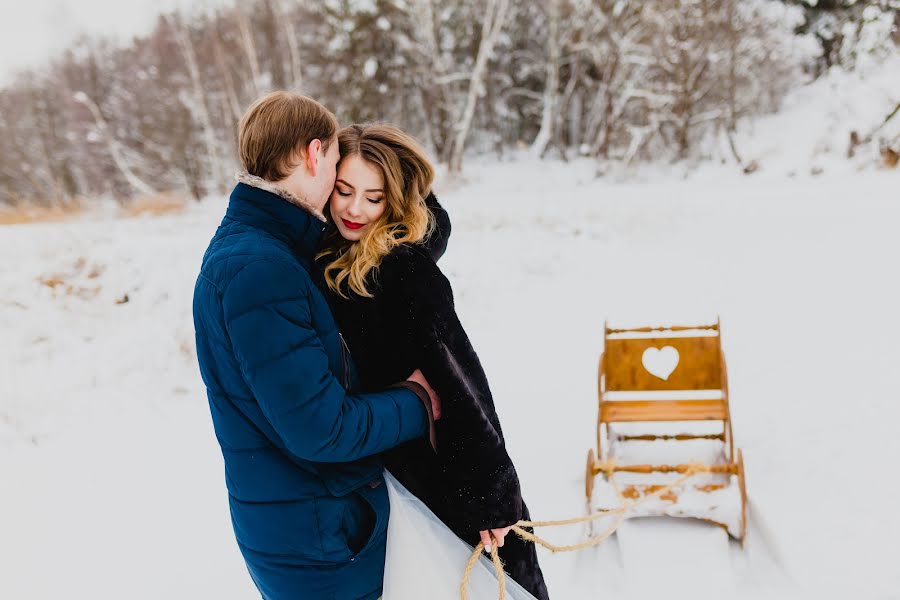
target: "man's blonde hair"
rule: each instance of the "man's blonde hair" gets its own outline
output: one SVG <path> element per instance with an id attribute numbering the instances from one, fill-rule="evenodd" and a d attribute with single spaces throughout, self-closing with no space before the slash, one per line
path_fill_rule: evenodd
<path id="1" fill-rule="evenodd" d="M 333 113 L 313 99 L 299 94 L 282 91 L 276 91 L 257 99 L 242 117 L 239 126 L 238 146 L 241 163 L 248 173 L 269 181 L 279 181 L 288 176 L 298 163 L 298 159 L 312 140 L 317 139 L 321 140 L 323 152 L 328 150 L 329 145 L 334 139 L 339 124 Z"/>

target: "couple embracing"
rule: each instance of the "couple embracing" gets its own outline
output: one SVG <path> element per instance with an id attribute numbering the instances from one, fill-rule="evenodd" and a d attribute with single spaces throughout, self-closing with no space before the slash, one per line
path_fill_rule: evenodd
<path id="1" fill-rule="evenodd" d="M 455 313 L 451 286 L 436 264 L 447 244 L 451 223 L 432 192 L 433 168 L 414 139 L 388 124 L 351 125 L 340 130 L 333 114 L 312 98 L 278 91 L 256 101 L 240 121 L 239 150 L 243 168 L 225 214 L 204 256 L 193 295 L 198 360 L 222 453 L 233 528 L 251 577 L 265 600 L 374 600 L 382 594 L 390 504 L 384 473 L 385 468 L 457 537 L 472 546 L 480 542 L 500 546 L 507 573 L 538 600 L 549 598 L 533 545 L 508 532 L 511 525 L 529 517 L 482 367 Z"/>

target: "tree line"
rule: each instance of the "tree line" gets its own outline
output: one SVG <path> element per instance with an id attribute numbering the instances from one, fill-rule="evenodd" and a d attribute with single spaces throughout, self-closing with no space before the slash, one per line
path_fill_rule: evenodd
<path id="1" fill-rule="evenodd" d="M 107 195 L 124 203 L 136 197 L 174 191 L 199 198 L 228 189 L 237 168 L 235 127 L 251 100 L 273 89 L 295 90 L 317 98 L 335 112 L 341 122 L 390 121 L 413 133 L 450 172 L 462 171 L 467 154 L 525 148 L 537 156 L 591 156 L 601 166 L 651 160 L 691 160 L 702 158 L 705 140 L 720 139 L 739 165 L 742 159 L 733 135 L 740 119 L 775 110 L 787 89 L 815 73 L 824 54 L 809 32 L 803 6 L 772 0 L 327 0 L 313 2 L 250 0 L 203 12 L 161 14 L 151 32 L 124 44 L 86 36 L 44 67 L 25 71 L 0 92 L 0 204 L 64 207 Z M 888 15 L 892 0 L 869 3 Z"/>

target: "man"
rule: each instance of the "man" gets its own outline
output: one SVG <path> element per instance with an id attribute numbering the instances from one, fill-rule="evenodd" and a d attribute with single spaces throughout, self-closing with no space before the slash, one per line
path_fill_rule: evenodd
<path id="1" fill-rule="evenodd" d="M 311 263 L 324 227 L 323 209 L 333 187 L 338 154 L 336 117 L 313 99 L 278 91 L 259 99 L 240 120 L 239 157 L 246 171 L 231 194 L 228 209 L 205 254 L 194 292 L 194 316 L 198 358 L 224 463 L 233 528 L 251 575 L 264 600 L 373 599 L 381 595 L 389 505 L 378 453 L 419 436 L 433 435 L 433 393 L 419 371 L 382 394 L 350 395 L 355 375 L 344 345 L 325 300 L 310 276 Z"/>

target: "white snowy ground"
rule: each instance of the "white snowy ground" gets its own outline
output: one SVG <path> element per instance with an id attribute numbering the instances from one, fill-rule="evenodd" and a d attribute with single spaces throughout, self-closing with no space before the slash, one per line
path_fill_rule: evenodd
<path id="1" fill-rule="evenodd" d="M 469 182 L 441 195 L 455 223 L 448 253 L 441 264 L 454 285 L 460 314 L 491 380 L 501 418 L 534 518 L 547 520 L 581 514 L 584 456 L 594 439 L 595 375 L 604 319 L 619 324 L 694 323 L 721 315 L 737 441 L 747 459 L 753 525 L 745 551 L 727 543 L 720 529 L 698 523 L 658 520 L 632 522 L 601 548 L 572 555 L 540 555 L 554 599 L 656 597 L 661 585 L 675 597 L 900 598 L 898 480 L 900 397 L 900 322 L 896 259 L 900 254 L 900 173 L 874 170 L 781 178 L 764 172 L 750 177 L 712 170 L 687 180 L 657 178 L 651 183 L 614 184 L 593 179 L 588 163 L 488 162 L 468 169 Z M 191 292 L 202 253 L 224 209 L 224 202 L 209 202 L 177 217 L 0 227 L 0 333 L 0 599 L 252 599 L 255 595 L 230 531 L 221 462 L 193 352 Z M 542 532 L 561 543 L 581 539 L 582 528 Z M 39 279 L 61 281 L 53 289 Z"/>

